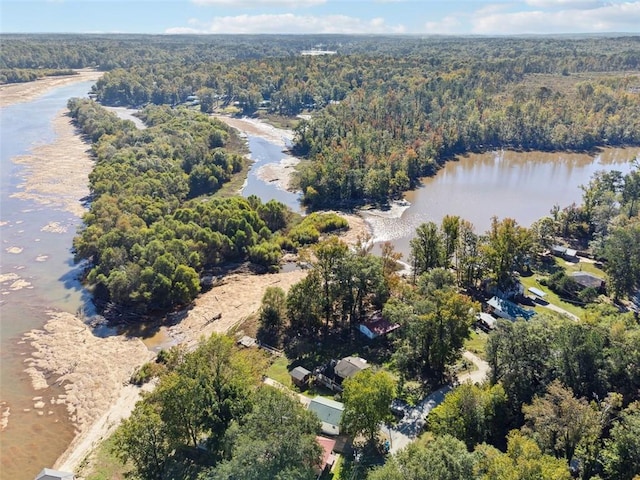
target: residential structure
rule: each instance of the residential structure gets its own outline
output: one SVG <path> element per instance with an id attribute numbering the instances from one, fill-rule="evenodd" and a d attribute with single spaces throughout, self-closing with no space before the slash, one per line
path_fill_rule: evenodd
<path id="1" fill-rule="evenodd" d="M 344 358 L 337 363 L 334 368 L 335 374 L 343 380 L 352 377 L 359 372 L 370 367 L 366 360 L 358 357 L 349 356 Z"/>
<path id="2" fill-rule="evenodd" d="M 336 455 L 334 453 L 334 449 L 336 444 L 336 440 L 321 436 L 316 436 L 316 442 L 323 448 L 323 453 L 321 463 L 318 468 L 318 479 L 322 475 L 325 470 L 330 470 L 334 464 L 336 459 Z"/>
<path id="3" fill-rule="evenodd" d="M 308 409 L 316 414 L 320 420 L 322 425 L 322 433 L 327 435 L 336 436 L 340 434 L 340 425 L 345 406 L 339 402 L 319 396 L 316 396 L 309 404 Z"/>
<path id="4" fill-rule="evenodd" d="M 534 311 L 523 308 L 512 302 L 494 295 L 487 303 L 493 314 L 502 318 L 514 321 L 518 317 L 528 320 L 535 315 Z"/>
<path id="5" fill-rule="evenodd" d="M 374 316 L 366 322 L 363 323 L 358 326 L 360 332 L 370 339 L 374 339 L 388 334 L 400 328 L 400 325 L 396 323 L 391 323 L 383 318 L 381 314 L 379 314 Z"/>
<path id="6" fill-rule="evenodd" d="M 587 272 L 578 271 L 576 272 L 572 272 L 570 275 L 573 280 L 582 286 L 586 288 L 591 287 L 600 290 L 604 289 L 605 283 L 604 279 L 601 278 Z"/>
<path id="7" fill-rule="evenodd" d="M 289 372 L 293 383 L 300 388 L 306 388 L 311 377 L 311 372 L 303 367 L 299 366 Z"/>

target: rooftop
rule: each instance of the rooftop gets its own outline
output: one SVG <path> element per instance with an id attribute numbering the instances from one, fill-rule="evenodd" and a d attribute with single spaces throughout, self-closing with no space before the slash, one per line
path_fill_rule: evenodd
<path id="1" fill-rule="evenodd" d="M 339 376 L 344 379 L 349 378 L 353 376 L 357 373 L 369 367 L 366 361 L 362 358 L 349 356 L 344 358 L 338 362 L 334 368 L 334 372 Z"/>
<path id="2" fill-rule="evenodd" d="M 496 296 L 494 296 L 486 303 L 490 306 L 507 314 L 513 318 L 521 317 L 527 320 L 536 314 L 534 311 L 523 308 L 512 302 L 501 298 Z"/>
<path id="3" fill-rule="evenodd" d="M 316 414 L 322 423 L 322 428 L 323 432 L 333 435 L 339 435 L 339 427 L 344 409 L 344 405 L 341 403 L 324 397 L 316 396 L 310 403 L 308 409 Z"/>

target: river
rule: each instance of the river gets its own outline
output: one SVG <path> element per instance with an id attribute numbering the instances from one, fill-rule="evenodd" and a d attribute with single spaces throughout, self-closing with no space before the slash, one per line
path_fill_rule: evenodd
<path id="1" fill-rule="evenodd" d="M 81 309 L 90 309 L 86 293 L 78 281 L 78 267 L 74 265 L 71 249 L 72 240 L 80 221 L 78 216 L 60 208 L 55 202 L 47 205 L 32 200 L 16 197 L 24 190 L 26 167 L 13 162 L 17 156 L 29 154 L 35 147 L 53 142 L 56 136 L 51 122 L 65 106 L 69 97 L 86 95 L 93 82 L 81 82 L 55 89 L 31 101 L 7 106 L 0 109 L 1 178 L 0 219 L 2 242 L 0 269 L 0 389 L 3 414 L 9 413 L 7 427 L 0 433 L 1 449 L 0 477 L 10 479 L 32 479 L 43 466 L 51 466 L 73 437 L 74 431 L 63 406 L 50 404 L 51 391 L 42 399 L 45 407 L 35 408 L 39 401 L 33 398 L 43 394 L 33 391 L 30 380 L 24 371 L 24 360 L 31 350 L 20 339 L 29 330 L 42 327 L 48 319 L 47 311 L 53 309 L 74 313 Z"/>

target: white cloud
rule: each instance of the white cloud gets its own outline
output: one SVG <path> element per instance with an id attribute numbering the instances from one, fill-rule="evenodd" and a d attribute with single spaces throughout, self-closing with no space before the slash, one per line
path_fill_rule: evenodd
<path id="1" fill-rule="evenodd" d="M 267 7 L 272 6 L 293 8 L 314 6 L 326 3 L 326 0 L 192 0 L 193 3 L 200 5 L 228 6 L 237 7 L 252 8 L 259 7 Z"/>
<path id="2" fill-rule="evenodd" d="M 461 21 L 458 17 L 454 16 L 447 16 L 442 19 L 438 21 L 430 21 L 425 23 L 425 33 L 430 34 L 452 34 L 459 33 L 463 25 Z"/>
<path id="3" fill-rule="evenodd" d="M 610 2 L 605 4 L 600 2 L 589 8 L 584 8 L 586 3 L 594 4 L 597 2 L 588 2 L 576 0 L 559 0 L 553 3 L 549 0 L 528 0 L 528 3 L 550 3 L 557 4 L 563 1 L 566 5 L 564 9 L 549 11 L 542 10 L 495 13 L 483 15 L 474 15 L 471 20 L 472 28 L 470 33 L 481 34 L 515 34 L 574 33 L 619 32 L 626 32 L 637 31 L 640 24 L 640 1 L 615 3 Z"/>
<path id="4" fill-rule="evenodd" d="M 595 8 L 603 5 L 603 2 L 599 0 L 526 0 L 525 3 L 530 6 L 537 8 L 573 8 L 584 9 Z"/>
<path id="5" fill-rule="evenodd" d="M 279 14 L 241 15 L 235 16 L 215 17 L 209 22 L 203 22 L 196 20 L 189 20 L 190 27 L 176 27 L 167 29 L 166 33 L 174 34 L 187 33 L 207 33 L 242 34 L 265 33 L 304 34 L 308 33 L 373 34 L 394 34 L 405 33 L 405 27 L 401 25 L 387 25 L 382 17 L 369 20 L 342 15 L 313 16 L 309 15 L 295 15 L 291 13 Z"/>

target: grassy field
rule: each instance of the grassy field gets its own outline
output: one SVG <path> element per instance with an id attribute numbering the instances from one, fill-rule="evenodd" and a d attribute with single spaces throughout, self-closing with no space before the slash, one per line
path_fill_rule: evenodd
<path id="1" fill-rule="evenodd" d="M 100 444 L 95 451 L 95 458 L 91 465 L 90 472 L 82 472 L 87 480 L 124 480 L 130 477 L 126 474 L 130 469 L 119 460 L 111 450 L 114 444 L 111 437 Z"/>
<path id="2" fill-rule="evenodd" d="M 288 369 L 289 361 L 285 356 L 281 356 L 276 359 L 267 370 L 266 373 L 267 376 L 277 381 L 287 387 L 291 389 L 294 387 L 290 377 Z"/>
<path id="3" fill-rule="evenodd" d="M 525 288 L 525 295 L 528 287 L 534 287 L 539 289 L 546 293 L 545 300 L 581 318 L 584 316 L 584 309 L 577 305 L 564 301 L 555 293 L 547 287 L 540 284 L 538 280 L 542 276 L 534 274 L 534 275 L 527 277 L 520 277 L 521 282 Z M 554 312 L 542 306 L 538 305 L 533 309 L 538 313 L 549 314 L 553 314 Z"/>
<path id="4" fill-rule="evenodd" d="M 486 360 L 486 353 L 485 349 L 488 337 L 487 333 L 481 331 L 475 330 L 471 332 L 471 337 L 467 339 L 464 345 L 465 349 L 473 353 L 482 359 Z"/>

